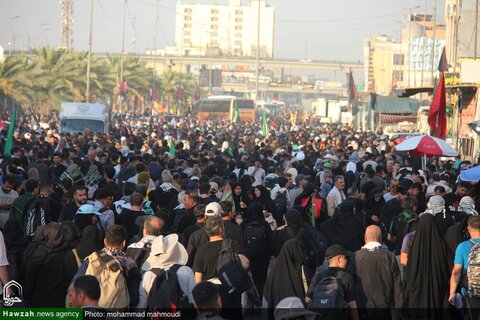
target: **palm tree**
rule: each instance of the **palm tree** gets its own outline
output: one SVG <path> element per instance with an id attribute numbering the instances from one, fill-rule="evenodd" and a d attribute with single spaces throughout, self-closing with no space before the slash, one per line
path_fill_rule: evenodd
<path id="1" fill-rule="evenodd" d="M 70 54 L 63 49 L 57 50 L 46 47 L 34 50 L 35 55 L 34 66 L 34 71 L 39 75 L 35 77 L 34 87 L 37 97 L 36 104 L 48 112 L 53 107 L 59 106 L 62 101 L 75 101 L 75 98 L 80 96 L 80 92 L 75 88 L 80 88 L 82 83 L 82 78 L 79 74 L 78 63 L 75 59 L 74 55 Z"/>
<path id="2" fill-rule="evenodd" d="M 191 73 L 179 73 L 170 71 L 165 73 L 161 79 L 162 95 L 163 99 L 167 102 L 167 106 L 170 112 L 178 114 L 185 112 L 186 105 L 185 102 L 194 96 L 195 91 L 198 87 L 198 84 Z M 183 93 L 182 99 L 177 98 L 178 91 L 180 88 Z"/>
<path id="3" fill-rule="evenodd" d="M 0 63 L 0 94 L 6 97 L 10 97 L 22 104 L 22 103 L 27 104 L 33 99 L 34 95 L 31 78 L 29 74 L 32 68 L 28 63 L 27 59 L 23 58 L 18 58 L 13 56 L 9 56 L 4 61 Z"/>
<path id="4" fill-rule="evenodd" d="M 143 100 L 146 95 L 148 95 L 152 78 L 152 71 L 146 67 L 146 63 L 140 61 L 138 57 L 127 57 L 124 58 L 123 65 L 123 79 L 127 84 L 127 96 L 128 94 L 130 104 L 138 106 L 138 102 Z M 120 82 L 121 64 L 121 57 L 119 56 L 108 55 L 108 60 L 110 65 L 112 77 L 116 79 L 118 84 Z M 120 93 L 117 86 L 113 91 L 113 96 L 114 100 L 119 106 Z M 125 110 L 120 110 L 118 111 L 122 112 Z"/>

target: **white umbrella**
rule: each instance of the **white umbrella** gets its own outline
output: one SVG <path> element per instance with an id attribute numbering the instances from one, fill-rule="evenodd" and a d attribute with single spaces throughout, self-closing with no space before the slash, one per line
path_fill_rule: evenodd
<path id="1" fill-rule="evenodd" d="M 395 148 L 396 151 L 407 151 L 411 154 L 415 156 L 441 156 L 454 157 L 458 155 L 458 152 L 449 144 L 444 140 L 434 137 L 426 135 L 421 136 L 415 136 L 408 139 L 397 145 Z"/>

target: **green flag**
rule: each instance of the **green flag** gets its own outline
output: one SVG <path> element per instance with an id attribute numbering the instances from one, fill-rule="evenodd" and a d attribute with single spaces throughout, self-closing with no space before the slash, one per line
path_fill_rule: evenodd
<path id="1" fill-rule="evenodd" d="M 235 123 L 240 121 L 239 111 L 238 108 L 237 99 L 235 99 L 234 103 L 234 107 L 232 117 L 232 122 L 234 122 Z"/>
<path id="2" fill-rule="evenodd" d="M 11 155 L 11 151 L 13 142 L 13 137 L 15 124 L 16 112 L 16 104 L 17 103 L 13 102 L 13 109 L 7 136 L 4 149 L 4 155 L 9 156 Z"/>
<path id="3" fill-rule="evenodd" d="M 173 139 L 174 138 L 170 137 L 170 142 L 169 140 L 170 147 L 170 151 L 169 153 L 171 154 L 172 158 L 175 158 L 175 146 L 173 140 Z"/>
<path id="4" fill-rule="evenodd" d="M 312 195 L 310 199 L 311 203 L 311 219 L 312 225 L 315 229 L 315 209 L 313 197 Z"/>
<path id="5" fill-rule="evenodd" d="M 262 115 L 262 135 L 265 137 L 267 134 L 267 116 L 265 110 L 263 110 Z"/>

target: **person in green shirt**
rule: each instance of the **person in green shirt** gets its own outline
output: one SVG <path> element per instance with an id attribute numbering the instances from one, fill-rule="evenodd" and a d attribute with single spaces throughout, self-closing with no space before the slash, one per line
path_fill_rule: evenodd
<path id="1" fill-rule="evenodd" d="M 38 181 L 32 179 L 28 179 L 25 184 L 25 193 L 14 200 L 10 212 L 9 219 L 13 219 L 22 222 L 23 212 L 27 203 L 37 195 L 39 191 L 39 185 Z"/>

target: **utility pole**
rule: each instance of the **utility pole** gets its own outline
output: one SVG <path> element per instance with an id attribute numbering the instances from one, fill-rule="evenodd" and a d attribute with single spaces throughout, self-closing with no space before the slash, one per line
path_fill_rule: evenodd
<path id="1" fill-rule="evenodd" d="M 152 86 L 152 99 L 153 97 L 153 92 L 156 92 L 156 78 L 157 74 L 156 67 L 157 44 L 158 29 L 159 15 L 159 1 L 161 0 L 157 0 L 156 3 L 156 15 L 155 26 L 153 43 L 154 53 L 153 51 L 154 58 L 154 62 Z M 153 116 L 154 105 L 154 101 L 153 101 L 151 113 Z"/>
<path id="2" fill-rule="evenodd" d="M 258 0 L 258 4 L 257 13 L 258 14 L 257 21 L 257 38 L 256 67 L 256 73 L 255 92 L 255 97 L 258 102 L 259 99 L 259 69 L 260 65 L 259 62 L 259 58 L 260 52 L 259 54 L 260 46 L 260 0 Z"/>
<path id="3" fill-rule="evenodd" d="M 89 35 L 88 50 L 87 67 L 87 71 L 86 92 L 86 102 L 89 102 L 90 98 L 90 74 L 91 64 L 92 46 L 92 42 L 93 12 L 93 0 L 91 0 L 90 3 L 90 16 Z"/>
<path id="4" fill-rule="evenodd" d="M 122 47 L 121 51 L 120 70 L 120 104 L 119 111 L 123 113 L 123 103 L 121 95 L 122 94 L 123 84 L 124 83 L 123 74 L 124 53 L 125 37 L 125 18 L 126 12 L 127 0 L 124 0 L 123 20 L 122 33 Z"/>
<path id="5" fill-rule="evenodd" d="M 15 49 L 15 35 L 13 31 L 13 20 L 19 19 L 21 17 L 19 16 L 12 16 L 14 17 L 10 17 L 10 35 L 9 50 L 9 54 L 11 57 L 12 53 L 12 46 L 14 51 Z"/>
<path id="6" fill-rule="evenodd" d="M 477 58 L 477 51 L 478 33 L 478 9 L 479 4 L 478 0 L 475 0 L 475 24 L 474 28 L 475 28 L 474 32 L 475 36 L 474 43 L 474 60 L 478 59 Z"/>
<path id="7" fill-rule="evenodd" d="M 422 54 L 421 75 L 421 87 L 423 87 L 424 83 L 424 70 L 425 60 L 425 56 L 426 55 Z M 424 20 L 425 28 L 426 30 L 427 18 L 427 0 L 425 0 L 424 16 Z M 426 41 L 424 41 L 422 51 L 425 52 L 426 50 Z"/>
<path id="8" fill-rule="evenodd" d="M 432 86 L 434 86 L 435 85 L 434 80 L 434 75 L 435 69 L 434 65 L 435 59 L 435 54 L 436 34 L 436 28 L 437 20 L 436 22 L 437 4 L 437 0 L 435 0 L 434 4 L 434 8 L 433 29 L 432 55 L 431 66 L 431 72 Z"/>

